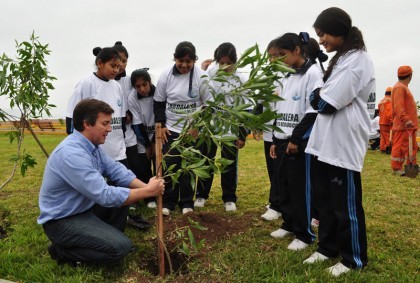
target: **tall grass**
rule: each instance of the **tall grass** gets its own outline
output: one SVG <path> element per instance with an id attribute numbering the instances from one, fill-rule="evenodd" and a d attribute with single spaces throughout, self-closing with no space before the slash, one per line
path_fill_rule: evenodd
<path id="1" fill-rule="evenodd" d="M 168 276 L 164 281 L 137 266 L 136 257 L 151 256 L 155 247 L 150 243 L 154 236 L 154 230 L 146 233 L 129 228 L 126 232 L 140 249 L 135 255 L 131 255 L 120 265 L 109 267 L 80 266 L 76 268 L 65 265 L 58 266 L 49 256 L 47 252 L 48 240 L 41 227 L 35 223 L 39 213 L 38 204 L 38 194 L 46 159 L 31 137 L 26 137 L 25 146 L 36 158 L 38 162 L 36 169 L 30 169 L 24 178 L 17 174 L 11 183 L 0 192 L 0 213 L 5 219 L 0 218 L 0 224 L 7 227 L 8 237 L 0 240 L 0 278 L 21 282 L 216 282 L 336 282 L 419 282 L 420 237 L 419 208 L 420 177 L 413 179 L 391 175 L 389 155 L 382 154 L 378 151 L 368 151 L 362 176 L 364 195 L 364 205 L 367 223 L 369 264 L 367 268 L 361 272 L 354 271 L 335 279 L 326 273 L 324 269 L 336 262 L 336 259 L 313 265 L 303 265 L 302 261 L 316 249 L 316 244 L 301 252 L 293 252 L 286 249 L 292 238 L 276 239 L 270 237 L 269 233 L 279 227 L 279 222 L 263 222 L 260 218 L 267 204 L 269 184 L 265 166 L 262 142 L 248 140 L 245 148 L 240 151 L 239 163 L 238 210 L 232 218 L 248 215 L 251 228 L 224 241 L 218 242 L 205 256 L 191 262 L 188 266 L 190 273 L 184 277 Z M 0 182 L 4 181 L 9 175 L 13 164 L 7 161 L 15 150 L 15 145 L 9 145 L 7 138 L 0 135 Z M 221 198 L 220 179 L 216 176 L 210 197 L 203 211 L 224 214 Z M 46 136 L 39 136 L 42 142 L 49 152 L 65 137 L 61 136 Z"/>

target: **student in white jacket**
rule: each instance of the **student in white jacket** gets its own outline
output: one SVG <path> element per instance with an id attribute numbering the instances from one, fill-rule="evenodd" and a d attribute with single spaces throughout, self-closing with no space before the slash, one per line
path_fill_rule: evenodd
<path id="1" fill-rule="evenodd" d="M 248 101 L 244 99 L 241 101 L 238 97 L 231 94 L 232 90 L 238 87 L 247 81 L 245 74 L 239 70 L 234 71 L 234 65 L 237 60 L 237 55 L 235 46 L 231 42 L 226 42 L 219 45 L 215 52 L 215 62 L 214 67 L 208 69 L 209 76 L 214 88 L 214 95 L 222 95 L 225 102 L 222 107 L 235 107 L 235 100 L 245 104 Z M 225 127 L 219 129 L 220 133 L 220 137 L 231 137 L 235 139 L 232 146 L 221 145 L 221 157 L 232 161 L 221 175 L 222 198 L 224 205 L 225 211 L 236 211 L 236 205 L 237 197 L 236 192 L 238 181 L 238 149 L 245 147 L 246 135 L 246 129 L 239 126 L 237 133 Z M 197 184 L 196 199 L 193 207 L 203 207 L 209 196 L 214 176 L 212 171 L 209 178 L 203 180 L 199 179 Z M 211 159 L 214 159 L 217 151 L 217 145 L 213 144 L 209 149 L 205 143 L 200 150 Z M 212 80 L 219 68 L 223 68 L 226 73 L 226 81 L 222 82 L 216 80 Z M 215 111 L 223 111 L 225 110 L 219 109 Z"/>
<path id="2" fill-rule="evenodd" d="M 195 64 L 198 58 L 195 47 L 191 42 L 183 41 L 177 45 L 174 55 L 175 64 L 163 72 L 160 76 L 157 83 L 154 98 L 154 113 L 156 122 L 162 123 L 162 136 L 164 144 L 163 149 L 164 153 L 167 153 L 171 145 L 179 136 L 184 126 L 184 123 L 179 123 L 179 119 L 189 117 L 193 112 L 198 111 L 212 98 L 209 88 L 208 74 Z M 163 206 L 162 213 L 167 216 L 179 205 L 183 214 L 193 211 L 194 197 L 194 191 L 191 185 L 190 176 L 186 174 L 182 174 L 179 178 L 177 184 L 172 184 L 170 178 L 166 179 L 168 189 L 163 196 Z M 175 156 L 169 157 L 168 154 L 165 161 L 168 168 L 175 163 L 175 171 L 181 165 L 181 158 Z M 199 132 L 191 130 L 190 134 L 196 136 Z M 174 149 L 171 155 L 178 155 L 178 152 Z"/>
<path id="3" fill-rule="evenodd" d="M 311 227 L 311 203 L 310 160 L 310 156 L 305 153 L 305 148 L 317 115 L 316 111 L 312 108 L 309 102 L 309 97 L 316 84 L 322 77 L 322 73 L 317 65 L 312 64 L 311 60 L 307 58 L 309 37 L 307 33 L 302 32 L 300 36 L 294 33 L 287 33 L 274 40 L 273 46 L 281 57 L 284 57 L 284 63 L 295 69 L 295 73 L 286 74 L 278 88 L 279 96 L 284 99 L 276 103 L 276 111 L 279 116 L 276 120 L 276 124 L 283 132 L 273 132 L 273 143 L 270 149 L 270 155 L 274 160 L 274 172 L 273 188 L 278 190 L 279 199 L 277 204 L 282 214 L 283 221 L 279 229 L 271 233 L 271 237 L 282 238 L 290 234 L 294 235 L 295 239 L 288 245 L 287 249 L 297 251 L 305 248 L 316 239 Z"/>
<path id="4" fill-rule="evenodd" d="M 327 70 L 319 86 L 311 95 L 311 105 L 319 112 L 307 145 L 306 152 L 315 156 L 313 182 L 320 222 L 318 233 L 319 241 L 317 251 L 303 262 L 309 264 L 340 256 L 341 261 L 327 270 L 332 274 L 338 276 L 352 269 L 361 269 L 367 265 L 367 243 L 365 217 L 362 202 L 362 191 L 361 172 L 368 144 L 371 121 L 368 109 L 368 104 L 374 102 L 375 92 L 375 74 L 372 61 L 366 50 L 362 34 L 358 28 L 353 26 L 350 16 L 343 10 L 333 7 L 325 10 L 317 17 L 314 26 L 320 45 L 324 46 L 327 52 L 337 52 L 330 62 Z"/>

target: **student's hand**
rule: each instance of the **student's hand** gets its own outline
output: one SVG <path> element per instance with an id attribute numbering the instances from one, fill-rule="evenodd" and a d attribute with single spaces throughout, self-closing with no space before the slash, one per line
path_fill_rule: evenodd
<path id="1" fill-rule="evenodd" d="M 261 140 L 261 136 L 264 134 L 260 131 L 253 131 L 252 133 L 253 137 L 256 141 L 260 141 Z"/>
<path id="2" fill-rule="evenodd" d="M 292 144 L 294 143 L 289 142 L 286 150 L 286 154 L 294 154 L 298 153 L 298 145 Z"/>
<path id="3" fill-rule="evenodd" d="M 132 122 L 131 115 L 126 115 L 126 124 L 131 124 Z"/>
<path id="4" fill-rule="evenodd" d="M 271 145 L 270 150 L 270 157 L 274 159 L 277 158 L 276 149 L 276 145 L 272 144 L 274 145 Z"/>
<path id="5" fill-rule="evenodd" d="M 236 140 L 235 144 L 238 149 L 242 149 L 245 145 L 245 141 L 239 139 L 237 140 Z"/>
<path id="6" fill-rule="evenodd" d="M 164 180 L 165 179 L 161 178 L 152 177 L 149 181 L 147 185 L 148 188 L 154 196 L 158 196 L 159 195 L 164 194 L 165 187 Z"/>
<path id="7" fill-rule="evenodd" d="M 168 137 L 171 135 L 169 130 L 167 128 L 163 128 L 161 129 L 162 137 L 162 144 L 166 144 L 168 141 Z"/>
<path id="8" fill-rule="evenodd" d="M 201 64 L 201 69 L 205 71 L 207 70 L 209 66 L 213 61 L 212 59 L 208 59 L 204 60 Z"/>

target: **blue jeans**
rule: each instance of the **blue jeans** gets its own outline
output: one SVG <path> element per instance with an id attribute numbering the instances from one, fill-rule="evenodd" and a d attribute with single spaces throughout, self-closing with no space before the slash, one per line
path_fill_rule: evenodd
<path id="1" fill-rule="evenodd" d="M 61 219 L 49 221 L 43 224 L 43 228 L 46 234 L 52 243 L 49 251 L 53 253 L 52 257 L 59 262 L 68 262 L 99 263 L 99 264 L 116 262 L 124 258 L 129 252 L 132 246 L 130 239 L 124 233 L 103 221 L 94 214 L 92 210 L 86 212 Z"/>

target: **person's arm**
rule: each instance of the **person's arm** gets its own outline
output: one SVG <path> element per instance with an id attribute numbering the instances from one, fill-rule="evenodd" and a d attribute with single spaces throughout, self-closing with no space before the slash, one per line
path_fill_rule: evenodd
<path id="1" fill-rule="evenodd" d="M 103 152 L 97 151 L 96 154 L 97 162 L 84 150 L 77 152 L 73 149 L 72 151 L 64 153 L 58 166 L 64 181 L 72 188 L 90 200 L 102 206 L 107 207 L 121 206 L 127 198 L 129 194 L 128 186 L 136 176 L 122 164 L 113 160 L 105 155 L 102 159 Z M 104 177 L 105 175 L 121 186 L 119 187 L 108 185 Z M 104 163 L 109 163 L 105 168 Z M 104 170 L 104 175 L 101 174 L 102 170 Z"/>
<path id="2" fill-rule="evenodd" d="M 168 136 L 171 136 L 170 132 L 166 127 L 165 122 L 166 124 L 166 116 L 165 112 L 166 108 L 166 101 L 161 102 L 159 101 L 154 100 L 153 107 L 153 109 L 155 117 L 155 122 L 157 123 L 161 123 L 162 135 L 163 141 L 162 139 L 163 144 L 167 143 L 168 141 Z"/>
<path id="3" fill-rule="evenodd" d="M 207 71 L 207 70 L 209 66 L 213 61 L 213 59 L 208 59 L 204 60 L 201 64 L 201 68 L 202 70 Z"/>
<path id="4" fill-rule="evenodd" d="M 140 200 L 150 197 L 154 197 L 164 193 L 164 179 L 154 177 L 150 179 L 148 184 L 144 183 L 137 178 L 132 181 L 129 186 L 131 189 L 128 197 L 123 205 L 128 205 L 139 201 Z"/>
<path id="5" fill-rule="evenodd" d="M 153 111 L 155 118 L 155 122 L 157 123 L 161 123 L 163 129 L 165 127 L 166 119 L 166 109 L 167 95 L 167 91 L 166 86 L 168 78 L 167 77 L 167 73 L 165 72 L 166 73 L 162 73 L 155 87 L 155 91 L 153 101 Z"/>
<path id="6" fill-rule="evenodd" d="M 111 186 L 106 183 L 105 180 L 93 166 L 84 166 L 77 168 L 79 173 L 83 175 L 83 171 L 86 172 L 83 176 L 78 177 L 78 173 L 69 177 L 74 181 L 79 183 L 78 188 L 83 188 L 83 191 L 89 191 L 93 198 L 91 199 L 103 206 L 107 207 L 127 205 L 136 202 L 145 198 L 156 196 L 163 193 L 164 187 L 164 180 L 162 179 L 151 178 L 148 184 L 147 184 L 136 178 L 134 174 L 123 165 L 121 163 L 114 161 L 108 156 L 102 152 L 97 152 L 100 156 L 99 162 L 102 164 L 104 171 L 104 175 L 120 186 Z"/>
<path id="7" fill-rule="evenodd" d="M 316 88 L 311 94 L 309 100 L 311 105 L 314 110 L 318 110 L 318 113 L 325 114 L 331 114 L 338 110 L 321 98 L 320 93 L 321 88 Z"/>
<path id="8" fill-rule="evenodd" d="M 126 138 L 125 134 L 127 129 L 126 127 L 127 121 L 126 123 L 127 119 L 126 117 L 121 117 L 121 124 L 123 133 L 123 137 Z"/>
<path id="9" fill-rule="evenodd" d="M 388 102 L 384 104 L 384 110 L 383 114 L 386 118 L 387 121 L 389 125 L 392 125 L 393 123 L 392 106 L 392 103 L 393 102 L 389 101 Z"/>
<path id="10" fill-rule="evenodd" d="M 153 110 L 155 117 L 155 122 L 157 123 L 161 123 L 163 128 L 164 126 L 165 128 L 166 118 L 166 113 L 165 115 L 166 107 L 166 101 L 156 101 L 154 100 L 153 106 Z"/>
<path id="11" fill-rule="evenodd" d="M 137 125 L 132 125 L 132 127 L 136 135 L 138 141 L 142 144 L 147 148 L 151 146 L 151 142 L 149 138 L 148 134 L 144 125 L 145 124 L 135 124 Z"/>
<path id="12" fill-rule="evenodd" d="M 392 93 L 393 99 L 393 107 L 395 115 L 396 118 L 401 121 L 403 125 L 407 128 L 411 128 L 413 126 L 413 122 L 410 120 L 405 107 L 405 93 L 404 89 L 400 87 L 395 87 Z"/>
<path id="13" fill-rule="evenodd" d="M 307 113 L 303 118 L 299 124 L 295 127 L 290 138 L 290 142 L 297 144 L 303 140 L 304 140 L 308 132 L 312 127 L 315 122 L 317 115 L 317 113 Z"/>
<path id="14" fill-rule="evenodd" d="M 87 79 L 83 79 L 77 83 L 69 100 L 67 104 L 66 117 L 66 132 L 69 136 L 74 131 L 73 118 L 73 113 L 74 109 L 78 103 L 79 102 L 83 99 L 91 98 L 90 85 L 90 80 L 89 78 Z"/>

